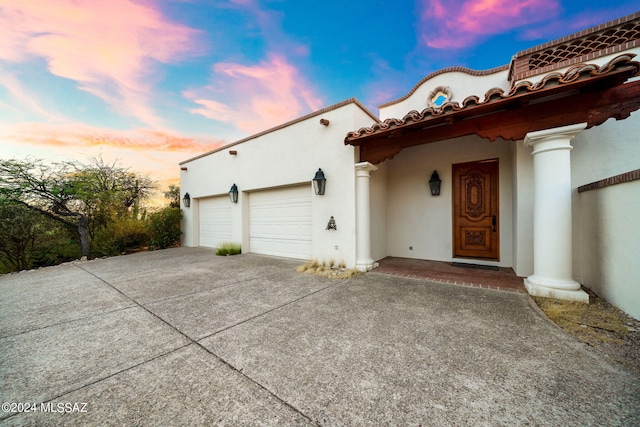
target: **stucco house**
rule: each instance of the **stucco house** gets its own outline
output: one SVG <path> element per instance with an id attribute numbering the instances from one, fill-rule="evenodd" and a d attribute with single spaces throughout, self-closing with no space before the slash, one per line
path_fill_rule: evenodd
<path id="1" fill-rule="evenodd" d="M 640 12 L 515 54 L 510 64 L 483 72 L 459 67 L 446 68 L 425 77 L 404 97 L 381 105 L 377 116 L 353 98 L 180 163 L 183 198 L 183 246 L 217 246 L 223 242 L 241 243 L 244 252 L 338 263 L 364 271 L 374 268 L 377 261 L 388 256 L 511 267 L 522 278 L 529 293 L 587 302 L 588 296 L 579 285 L 585 285 L 635 317 L 640 319 L 640 220 L 640 113 L 634 113 L 640 106 Z M 325 183 L 324 191 L 317 191 L 313 181 Z"/>

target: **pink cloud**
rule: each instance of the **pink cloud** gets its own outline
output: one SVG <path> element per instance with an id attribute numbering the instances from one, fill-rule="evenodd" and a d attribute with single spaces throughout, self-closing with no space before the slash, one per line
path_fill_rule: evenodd
<path id="1" fill-rule="evenodd" d="M 256 7 L 256 4 L 255 0 L 230 0 L 231 3 L 234 4 L 242 6 L 247 6 Z"/>
<path id="2" fill-rule="evenodd" d="M 234 120 L 236 112 L 230 107 L 222 103 L 208 99 L 200 99 L 194 92 L 188 91 L 184 94 L 186 98 L 190 99 L 194 102 L 201 105 L 201 108 L 190 109 L 193 114 L 199 114 L 207 118 L 223 122 L 231 122 Z"/>
<path id="3" fill-rule="evenodd" d="M 157 181 L 161 190 L 166 188 L 171 184 L 179 184 L 180 170 L 177 163 L 195 155 L 213 150 L 227 144 L 226 141 L 209 138 L 186 137 L 175 134 L 145 129 L 123 131 L 94 127 L 76 123 L 62 124 L 29 123 L 3 124 L 0 128 L 0 158 L 24 158 L 28 156 L 54 162 L 75 160 L 84 162 L 89 157 L 100 156 L 108 162 L 118 161 L 120 165 L 131 168 L 135 172 L 144 174 Z M 167 203 L 161 198 L 153 204 Z"/>
<path id="4" fill-rule="evenodd" d="M 175 134 L 146 129 L 122 131 L 93 127 L 76 123 L 63 125 L 57 124 L 33 123 L 23 123 L 12 125 L 4 125 L 0 133 L 0 141 L 4 144 L 28 144 L 38 146 L 59 147 L 71 150 L 82 150 L 87 147 L 101 146 L 121 150 L 154 152 L 172 152 L 193 153 L 206 152 L 227 144 L 226 141 L 209 138 L 203 138 L 183 137 Z"/>
<path id="5" fill-rule="evenodd" d="M 461 48 L 470 46 L 483 37 L 490 35 L 502 33 L 521 26 L 537 22 L 543 22 L 560 11 L 558 0 L 447 0 L 445 4 L 444 0 L 420 0 L 420 25 L 421 31 L 420 38 L 425 45 L 434 48 Z"/>
<path id="6" fill-rule="evenodd" d="M 149 2 L 141 4 L 128 0 L 95 1 L 91 0 L 52 0 L 46 1 L 32 0 L 10 1 L 0 0 L 0 59 L 15 62 L 24 62 L 34 58 L 43 58 L 52 74 L 77 81 L 81 89 L 99 97 L 123 114 L 135 116 L 145 123 L 160 127 L 160 121 L 149 106 L 149 100 L 152 90 L 152 71 L 155 63 L 172 63 L 197 52 L 196 40 L 197 31 L 168 21 Z"/>
<path id="7" fill-rule="evenodd" d="M 231 123 L 245 132 L 255 133 L 295 118 L 308 112 L 321 108 L 323 104 L 311 86 L 300 74 L 296 67 L 289 63 L 282 55 L 270 54 L 266 60 L 256 65 L 250 66 L 234 63 L 218 63 L 213 66 L 215 85 L 204 88 L 184 92 L 185 97 L 200 105 L 200 108 L 191 109 L 192 113 L 202 115 L 211 119 Z"/>

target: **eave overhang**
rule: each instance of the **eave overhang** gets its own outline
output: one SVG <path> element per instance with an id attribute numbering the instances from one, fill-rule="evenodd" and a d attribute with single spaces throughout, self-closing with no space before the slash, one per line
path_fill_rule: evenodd
<path id="1" fill-rule="evenodd" d="M 476 96 L 467 97 L 461 103 L 449 102 L 438 108 L 427 108 L 421 112 L 411 111 L 401 119 L 391 118 L 347 134 L 345 144 L 360 147 L 360 161 L 378 163 L 397 154 L 403 148 L 475 134 L 492 141 L 498 138 L 515 141 L 523 139 L 527 133 L 545 129 L 580 123 L 587 123 L 587 128 L 600 125 L 610 118 L 621 120 L 640 108 L 640 81 L 626 82 L 633 77 L 640 75 L 640 63 L 633 60 L 634 54 L 622 54 L 603 65 L 583 64 L 572 67 L 563 73 L 551 73 L 535 84 L 528 81 L 518 82 L 507 94 L 501 89 L 489 89 L 482 101 Z"/>

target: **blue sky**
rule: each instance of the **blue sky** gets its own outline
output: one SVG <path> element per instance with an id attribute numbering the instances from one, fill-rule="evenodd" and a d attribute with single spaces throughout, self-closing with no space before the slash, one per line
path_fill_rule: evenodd
<path id="1" fill-rule="evenodd" d="M 0 158 L 29 156 L 54 160 L 85 159 L 99 154 L 158 180 L 162 188 L 177 181 L 180 161 L 354 96 L 375 112 L 377 105 L 403 96 L 424 76 L 445 67 L 462 66 L 481 71 L 506 64 L 516 52 L 640 10 L 640 1 L 562 0 L 363 0 L 309 2 L 300 0 L 0 0 Z"/>

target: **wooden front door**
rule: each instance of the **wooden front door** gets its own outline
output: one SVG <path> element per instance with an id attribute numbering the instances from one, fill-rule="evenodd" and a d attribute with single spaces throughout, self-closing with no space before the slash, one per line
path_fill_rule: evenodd
<path id="1" fill-rule="evenodd" d="M 457 164 L 453 164 L 453 257 L 491 260 L 499 260 L 499 254 L 498 170 L 498 159 L 491 159 L 481 161 Z"/>

